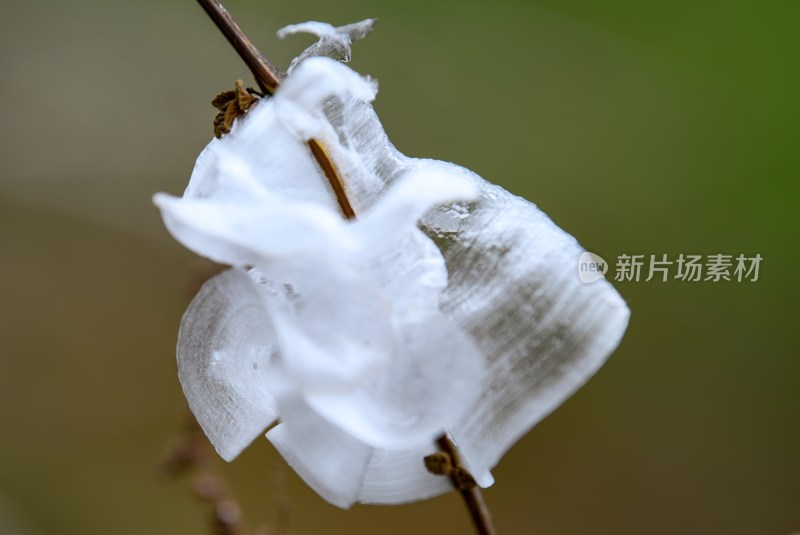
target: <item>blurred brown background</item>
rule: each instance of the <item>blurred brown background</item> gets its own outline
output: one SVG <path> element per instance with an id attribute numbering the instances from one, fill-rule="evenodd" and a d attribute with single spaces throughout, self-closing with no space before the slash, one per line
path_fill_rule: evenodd
<path id="1" fill-rule="evenodd" d="M 799 3 L 720 1 L 637 2 L 628 0 L 406 2 L 229 0 L 226 4 L 243 28 L 276 64 L 286 65 L 311 39 L 276 40 L 274 31 L 285 24 L 312 19 L 340 24 L 378 16 L 378 30 L 355 48 L 353 66 L 382 83 L 376 106 L 393 141 L 405 153 L 454 161 L 535 202 L 588 248 L 612 261 L 618 254 L 761 254 L 764 258 L 758 283 L 624 283 L 616 285 L 632 307 L 631 326 L 619 350 L 593 381 L 513 448 L 494 472 L 498 483 L 485 493 L 501 534 L 780 534 L 800 531 L 800 372 L 797 303 L 798 102 Z M 167 236 L 149 199 L 154 191 L 182 192 L 196 157 L 211 135 L 211 96 L 249 73 L 193 1 L 55 0 L 5 3 L 0 21 L 0 99 L 4 102 L 0 143 L 0 534 L 208 534 L 207 511 L 189 496 L 188 482 L 160 482 L 152 468 L 166 444 L 181 431 L 183 403 L 173 357 L 178 321 L 189 299 L 186 288 L 204 265 Z M 472 532 L 456 495 L 396 508 L 359 506 L 345 513 L 327 505 L 290 472 L 283 492 L 292 505 L 291 534 Z M 225 469 L 253 523 L 276 519 L 269 476 L 276 454 L 264 439 Z"/>

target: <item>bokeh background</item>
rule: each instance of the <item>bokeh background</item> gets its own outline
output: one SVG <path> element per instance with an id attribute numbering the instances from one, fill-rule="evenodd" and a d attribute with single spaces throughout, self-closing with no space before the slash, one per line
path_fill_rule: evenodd
<path id="1" fill-rule="evenodd" d="M 664 2 L 570 0 L 425 2 L 228 0 L 227 6 L 251 38 L 277 65 L 284 65 L 312 39 L 277 40 L 273 32 L 285 24 L 312 19 L 339 23 L 378 16 L 378 30 L 355 48 L 353 66 L 382 83 L 376 107 L 393 142 L 407 154 L 452 160 L 536 203 L 588 248 L 612 261 L 620 254 L 762 254 L 761 278 L 755 283 L 617 283 L 633 314 L 623 345 L 591 382 L 515 446 L 495 470 L 497 484 L 485 493 L 501 534 L 780 534 L 800 532 L 800 356 L 798 352 L 798 187 L 800 3 L 787 1 L 683 0 Z M 178 322 L 204 264 L 171 241 L 149 199 L 154 191 L 182 192 L 197 154 L 211 136 L 211 96 L 249 74 L 199 7 L 193 1 L 56 0 L 3 3 L 0 19 L 0 163 L 0 532 L 4 534 L 208 534 L 207 509 L 190 496 L 188 481 L 164 482 L 154 475 L 154 466 L 166 445 L 181 432 L 184 408 L 173 357 Z M 291 504 L 291 534 L 471 533 L 471 527 L 457 495 L 396 507 L 357 506 L 347 513 L 325 504 L 289 470 L 279 494 Z M 263 439 L 224 469 L 253 524 L 277 518 L 272 482 L 278 455 Z"/>

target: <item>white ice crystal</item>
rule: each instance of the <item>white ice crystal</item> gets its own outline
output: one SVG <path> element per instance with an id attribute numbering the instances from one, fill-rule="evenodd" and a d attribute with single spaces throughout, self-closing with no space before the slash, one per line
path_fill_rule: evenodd
<path id="1" fill-rule="evenodd" d="M 332 58 L 308 58 L 298 65 L 272 98 L 264 99 L 237 121 L 229 135 L 211 141 L 199 158 L 182 198 L 157 193 L 155 200 L 171 233 L 194 252 L 233 267 L 206 282 L 182 319 L 178 345 L 179 375 L 189 405 L 217 451 L 229 461 L 275 421 L 267 436 L 296 471 L 325 499 L 343 508 L 357 502 L 398 503 L 430 497 L 448 489 L 449 481 L 426 472 L 422 459 L 436 450 L 435 438 L 447 431 L 460 449 L 466 465 L 483 487 L 493 483 L 489 471 L 514 442 L 570 395 L 595 372 L 618 343 L 627 325 L 628 309 L 606 281 L 582 285 L 573 266 L 584 249 L 530 203 L 451 163 L 405 157 L 390 144 L 369 102 L 375 97 L 375 86 Z M 347 222 L 340 214 L 336 197 L 305 142 L 313 137 L 324 143 L 339 171 L 358 218 Z"/>

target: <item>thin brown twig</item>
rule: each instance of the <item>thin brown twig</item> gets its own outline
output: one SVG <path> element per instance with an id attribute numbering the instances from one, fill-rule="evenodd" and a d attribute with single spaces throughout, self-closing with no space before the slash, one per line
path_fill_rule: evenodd
<path id="1" fill-rule="evenodd" d="M 446 435 L 442 435 L 437 441 L 437 444 L 441 450 L 449 456 L 454 470 L 450 470 L 450 477 L 454 487 L 459 491 L 470 513 L 476 528 L 479 535 L 496 535 L 489 510 L 486 505 L 480 488 L 476 485 L 469 485 L 466 489 L 459 477 L 459 471 L 455 469 L 462 468 L 460 462 L 458 453 L 454 444 Z"/>
<path id="2" fill-rule="evenodd" d="M 203 7 L 249 68 L 262 90 L 273 95 L 283 77 L 243 33 L 235 22 L 218 0 L 197 0 Z M 346 218 L 353 219 L 356 215 L 344 189 L 344 184 L 335 166 L 323 144 L 314 138 L 307 141 L 312 153 L 323 171 L 336 195 L 341 211 Z M 489 511 L 484 501 L 480 488 L 474 485 L 465 489 L 454 470 L 450 476 L 454 486 L 461 494 L 470 513 L 479 535 L 496 535 Z M 444 434 L 437 442 L 442 451 L 448 454 L 455 467 L 460 468 L 456 447 Z"/>
<path id="3" fill-rule="evenodd" d="M 221 3 L 216 0 L 197 0 L 250 69 L 261 89 L 270 95 L 274 93 L 283 78 L 283 74 L 269 62 L 244 34 Z"/>
<path id="4" fill-rule="evenodd" d="M 218 0 L 197 0 L 243 60 L 250 70 L 262 90 L 269 94 L 274 94 L 281 82 L 283 76 L 263 55 L 244 34 L 224 7 Z M 343 215 L 348 219 L 354 219 L 356 215 L 344 189 L 344 184 L 339 173 L 324 146 L 319 140 L 312 139 L 307 142 L 311 152 L 323 171 L 334 192 Z"/>

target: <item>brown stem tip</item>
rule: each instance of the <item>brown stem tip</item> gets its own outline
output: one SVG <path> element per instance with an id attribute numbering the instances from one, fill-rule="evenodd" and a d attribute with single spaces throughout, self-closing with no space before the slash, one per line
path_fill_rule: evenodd
<path id="1" fill-rule="evenodd" d="M 461 495 L 469 511 L 474 524 L 479 535 L 497 535 L 492 522 L 490 513 L 486 505 L 480 488 L 476 483 L 472 475 L 461 465 L 456 447 L 446 435 L 442 435 L 436 442 L 441 451 L 425 458 L 426 466 L 432 473 L 437 474 L 431 467 L 442 472 L 438 475 L 448 475 L 455 488 Z"/>

